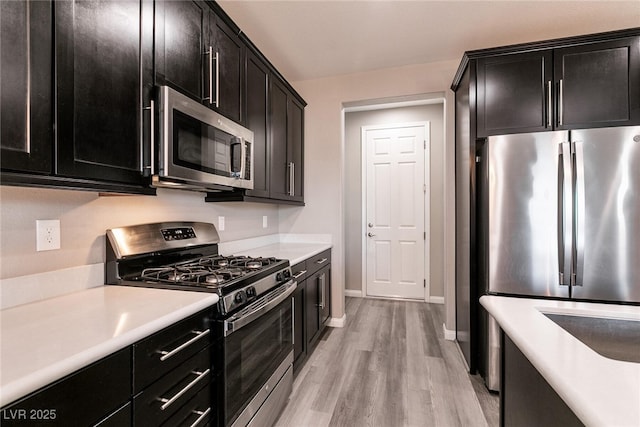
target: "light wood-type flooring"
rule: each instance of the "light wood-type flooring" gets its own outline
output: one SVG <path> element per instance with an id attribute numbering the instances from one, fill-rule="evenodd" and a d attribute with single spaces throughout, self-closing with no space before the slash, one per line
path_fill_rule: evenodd
<path id="1" fill-rule="evenodd" d="M 456 344 L 443 338 L 444 309 L 442 305 L 411 302 L 356 298 L 346 298 L 347 325 L 343 328 L 327 328 L 315 349 L 296 377 L 290 399 L 277 423 L 277 427 L 313 427 L 317 426 L 348 427 L 368 426 L 381 427 L 422 426 L 497 426 L 499 422 L 499 397 L 488 392 L 479 377 L 468 374 Z"/>

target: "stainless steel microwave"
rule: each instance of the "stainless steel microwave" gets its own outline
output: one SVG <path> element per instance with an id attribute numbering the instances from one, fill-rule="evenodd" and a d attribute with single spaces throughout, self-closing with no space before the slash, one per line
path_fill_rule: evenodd
<path id="1" fill-rule="evenodd" d="M 159 137 L 152 153 L 152 163 L 155 167 L 152 176 L 153 185 L 159 187 L 181 188 L 204 191 L 229 190 L 236 188 L 253 189 L 253 132 L 184 95 L 167 86 L 162 86 L 158 88 L 159 112 Z"/>

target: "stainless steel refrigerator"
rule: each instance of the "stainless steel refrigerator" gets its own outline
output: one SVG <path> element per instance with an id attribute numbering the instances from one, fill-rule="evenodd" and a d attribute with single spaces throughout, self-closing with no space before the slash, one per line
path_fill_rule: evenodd
<path id="1" fill-rule="evenodd" d="M 640 127 L 618 127 L 496 136 L 488 138 L 485 155 L 480 204 L 485 211 L 484 230 L 484 271 L 487 291 L 492 294 L 556 297 L 603 302 L 625 302 L 640 303 Z M 486 336 L 488 351 L 485 369 L 487 387 L 497 390 L 499 383 L 499 344 L 497 324 L 489 317 Z"/>

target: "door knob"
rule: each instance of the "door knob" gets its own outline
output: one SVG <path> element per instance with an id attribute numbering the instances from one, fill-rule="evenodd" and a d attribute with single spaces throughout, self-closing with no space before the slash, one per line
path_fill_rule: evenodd
<path id="1" fill-rule="evenodd" d="M 376 235 L 370 232 L 367 234 L 369 237 L 373 237 Z"/>
<path id="2" fill-rule="evenodd" d="M 372 223 L 368 223 L 368 227 L 371 228 L 373 227 L 373 224 Z"/>

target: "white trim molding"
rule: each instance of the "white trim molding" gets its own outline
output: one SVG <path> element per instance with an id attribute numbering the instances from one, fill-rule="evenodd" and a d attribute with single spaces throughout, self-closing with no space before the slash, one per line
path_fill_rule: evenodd
<path id="1" fill-rule="evenodd" d="M 340 318 L 335 318 L 331 317 L 328 322 L 326 326 L 332 327 L 341 328 L 345 326 L 346 324 L 346 313 Z"/>
<path id="2" fill-rule="evenodd" d="M 450 330 L 446 328 L 446 324 L 443 323 L 443 327 L 444 337 L 445 339 L 451 341 L 455 341 L 456 339 L 456 331 L 454 330 Z"/>
<path id="3" fill-rule="evenodd" d="M 362 298 L 363 296 L 362 290 L 358 290 L 346 289 L 344 290 L 344 294 L 347 298 L 348 297 Z"/>
<path id="4" fill-rule="evenodd" d="M 430 303 L 439 304 L 444 304 L 445 302 L 444 297 L 442 296 L 428 296 L 426 302 Z"/>

